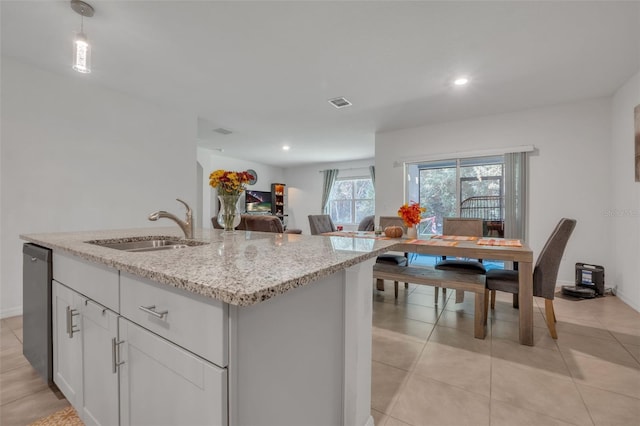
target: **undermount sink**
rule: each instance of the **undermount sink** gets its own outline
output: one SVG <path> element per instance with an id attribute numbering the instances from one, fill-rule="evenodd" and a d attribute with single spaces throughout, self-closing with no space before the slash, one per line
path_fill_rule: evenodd
<path id="1" fill-rule="evenodd" d="M 156 236 L 151 237 L 136 237 L 117 239 L 85 241 L 88 243 L 100 246 L 124 251 L 135 252 L 170 250 L 205 245 L 209 243 L 199 241 L 189 240 L 174 237 Z"/>

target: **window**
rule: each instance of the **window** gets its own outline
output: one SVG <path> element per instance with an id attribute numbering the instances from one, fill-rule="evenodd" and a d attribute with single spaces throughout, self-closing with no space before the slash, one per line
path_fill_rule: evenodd
<path id="1" fill-rule="evenodd" d="M 328 204 L 328 213 L 335 224 L 352 225 L 357 225 L 364 217 L 375 214 L 375 196 L 374 187 L 370 178 L 349 178 L 347 179 L 337 179 L 333 185 Z"/>
<path id="2" fill-rule="evenodd" d="M 491 156 L 427 162 L 407 165 L 407 200 L 416 200 L 427 209 L 425 225 L 419 228 L 420 233 L 442 233 L 443 217 L 473 217 L 482 218 L 485 223 L 485 235 L 502 236 L 504 221 L 504 156 Z"/>

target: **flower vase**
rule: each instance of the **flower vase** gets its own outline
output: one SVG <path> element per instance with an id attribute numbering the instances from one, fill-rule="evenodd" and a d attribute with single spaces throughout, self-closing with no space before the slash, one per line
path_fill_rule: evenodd
<path id="1" fill-rule="evenodd" d="M 407 232 L 406 234 L 408 239 L 416 239 L 417 237 L 417 228 L 414 226 L 410 226 L 408 227 L 407 228 Z"/>
<path id="2" fill-rule="evenodd" d="M 225 233 L 231 233 L 235 232 L 235 228 L 240 224 L 241 218 L 241 213 L 239 207 L 240 194 L 222 194 L 224 195 L 217 195 L 220 202 L 220 207 L 217 219 L 219 225 L 223 228 Z"/>

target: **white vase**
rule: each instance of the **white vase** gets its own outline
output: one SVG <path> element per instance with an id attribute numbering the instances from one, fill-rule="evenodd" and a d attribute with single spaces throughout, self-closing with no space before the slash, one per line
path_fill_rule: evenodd
<path id="1" fill-rule="evenodd" d="M 416 239 L 417 237 L 417 228 L 414 226 L 412 226 L 407 228 L 407 232 L 406 234 L 408 239 Z"/>

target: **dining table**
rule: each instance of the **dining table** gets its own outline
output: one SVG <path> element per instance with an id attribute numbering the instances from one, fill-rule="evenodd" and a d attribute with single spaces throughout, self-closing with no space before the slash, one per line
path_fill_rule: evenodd
<path id="1" fill-rule="evenodd" d="M 434 255 L 441 256 L 517 262 L 518 266 L 519 286 L 518 298 L 519 306 L 519 342 L 524 345 L 533 346 L 533 253 L 526 243 L 518 240 L 499 238 L 485 238 L 458 236 L 428 235 L 421 235 L 419 239 L 399 238 L 391 238 L 371 232 L 355 231 L 341 231 L 321 234 L 327 236 L 336 236 L 356 238 L 367 238 L 398 239 L 397 244 L 389 247 L 389 251 Z"/>

